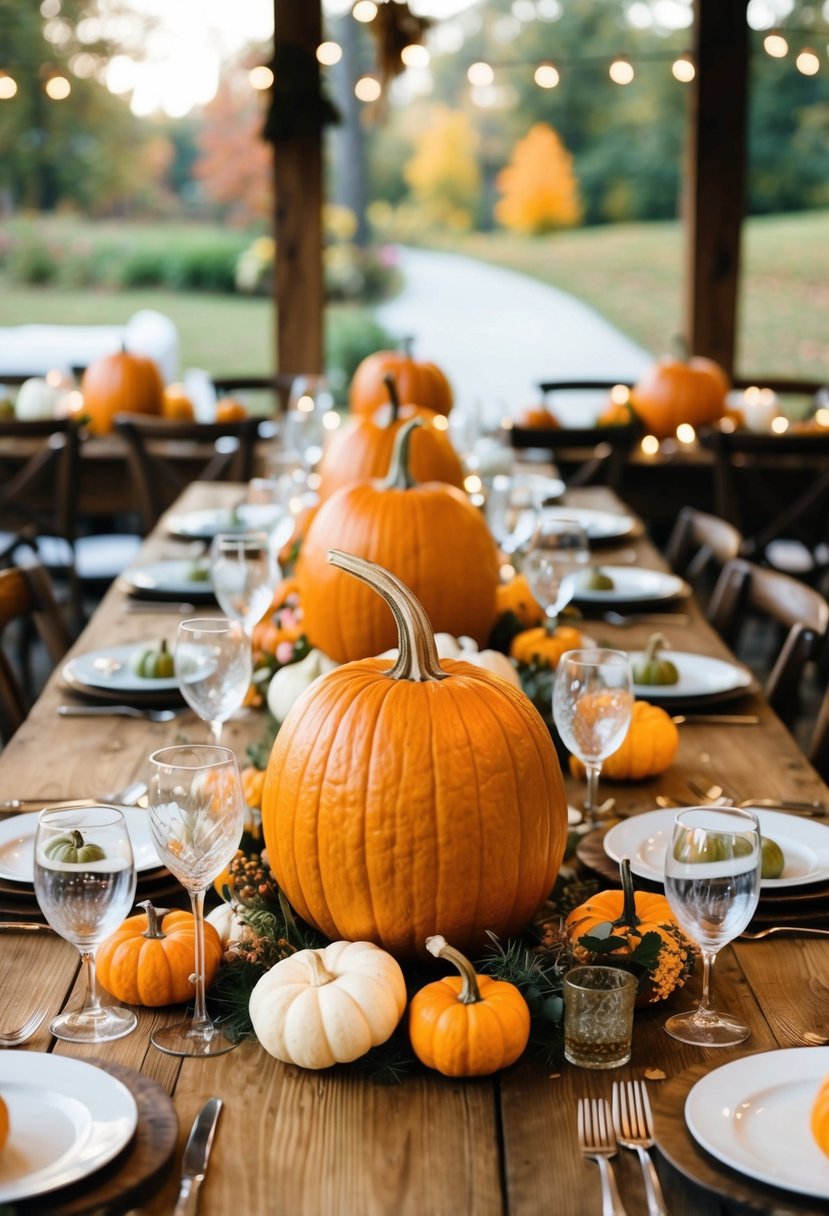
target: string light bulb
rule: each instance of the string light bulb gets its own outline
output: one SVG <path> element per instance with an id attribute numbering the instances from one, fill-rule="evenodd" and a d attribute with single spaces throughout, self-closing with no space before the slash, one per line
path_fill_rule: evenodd
<path id="1" fill-rule="evenodd" d="M 53 75 L 47 80 L 45 86 L 45 91 L 49 98 L 56 101 L 60 101 L 65 99 L 70 95 L 71 87 L 69 80 L 65 77 L 61 75 Z"/>
<path id="2" fill-rule="evenodd" d="M 776 58 L 781 58 L 785 57 L 789 49 L 788 43 L 785 37 L 778 31 L 771 31 L 764 39 L 764 49 L 769 56 Z"/>
<path id="3" fill-rule="evenodd" d="M 467 71 L 467 78 L 470 84 L 478 88 L 486 88 L 494 83 L 494 71 L 491 65 L 483 61 L 479 61 L 470 65 Z"/>
<path id="4" fill-rule="evenodd" d="M 17 82 L 12 77 L 5 73 L 0 73 L 0 100 L 8 100 L 15 96 L 18 90 Z"/>
<path id="5" fill-rule="evenodd" d="M 342 48 L 338 43 L 332 41 L 324 41 L 316 48 L 316 57 L 319 63 L 325 66 L 333 66 L 341 61 L 343 53 Z"/>
<path id="6" fill-rule="evenodd" d="M 534 75 L 534 80 L 537 85 L 542 88 L 549 89 L 555 88 L 560 82 L 560 73 L 552 63 L 546 62 L 539 65 L 536 69 Z"/>
<path id="7" fill-rule="evenodd" d="M 696 73 L 695 65 L 689 56 L 684 55 L 677 58 L 672 64 L 671 73 L 677 81 L 681 83 L 689 83 L 694 80 Z"/>
<path id="8" fill-rule="evenodd" d="M 407 67 L 414 68 L 423 68 L 428 67 L 430 60 L 430 54 L 427 48 L 421 44 L 413 43 L 403 47 L 400 53 L 401 62 Z"/>
<path id="9" fill-rule="evenodd" d="M 806 47 L 799 52 L 796 58 L 795 63 L 798 70 L 803 74 L 807 76 L 813 76 L 818 73 L 820 66 L 820 61 L 818 55 L 812 48 Z"/>
<path id="10" fill-rule="evenodd" d="M 369 23 L 373 21 L 377 14 L 377 4 L 372 0 L 357 0 L 352 9 L 352 16 L 358 21 L 365 23 Z"/>
<path id="11" fill-rule="evenodd" d="M 274 74 L 271 68 L 266 65 L 258 65 L 251 69 L 248 76 L 250 86 L 257 91 L 262 91 L 266 90 L 272 86 L 274 79 Z"/>
<path id="12" fill-rule="evenodd" d="M 618 56 L 611 64 L 608 71 L 611 80 L 615 83 L 621 85 L 625 85 L 630 84 L 633 80 L 635 75 L 633 67 L 629 60 Z"/>
<path id="13" fill-rule="evenodd" d="M 354 91 L 357 98 L 361 101 L 368 103 L 374 102 L 378 100 L 381 94 L 382 90 L 380 83 L 374 76 L 366 75 L 357 80 L 354 87 Z"/>

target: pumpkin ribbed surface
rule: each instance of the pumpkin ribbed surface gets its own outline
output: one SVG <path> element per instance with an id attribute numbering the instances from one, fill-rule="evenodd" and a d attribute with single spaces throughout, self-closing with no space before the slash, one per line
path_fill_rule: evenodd
<path id="1" fill-rule="evenodd" d="M 303 541 L 296 570 L 303 606 L 305 630 L 312 644 L 340 663 L 378 654 L 396 645 L 396 629 L 388 610 L 372 591 L 327 565 L 327 554 L 330 548 L 343 549 L 392 569 L 422 602 L 435 631 L 471 637 L 482 647 L 486 644 L 496 617 L 498 566 L 496 546 L 482 516 L 459 489 L 438 483 L 427 483 L 407 489 L 385 488 L 375 481 L 342 488 L 321 505 Z"/>
<path id="2" fill-rule="evenodd" d="M 445 375 L 437 365 L 429 361 L 416 360 L 406 353 L 394 351 L 378 351 L 364 359 L 358 367 L 352 379 L 349 391 L 349 408 L 354 413 L 370 416 L 389 399 L 385 378 L 391 374 L 395 379 L 400 399 L 441 414 L 449 414 L 453 403 L 452 389 Z"/>
<path id="3" fill-rule="evenodd" d="M 725 409 L 729 383 L 725 371 L 711 360 L 701 357 L 694 357 L 687 361 L 665 358 L 652 365 L 632 389 L 630 401 L 634 411 L 646 429 L 658 438 L 673 436 L 679 423 L 689 423 L 695 427 L 720 419 Z"/>
<path id="4" fill-rule="evenodd" d="M 91 363 L 84 372 L 81 383 L 81 391 L 83 398 L 83 411 L 89 418 L 89 429 L 96 434 L 109 434 L 113 429 L 113 420 L 117 413 L 161 415 L 163 406 L 164 386 L 160 370 L 152 359 L 125 351 L 104 356 Z"/>
<path id="5" fill-rule="evenodd" d="M 476 975 L 481 1000 L 477 1003 L 465 1005 L 458 1000 L 464 982 L 457 976 L 447 977 L 422 989 L 413 997 L 410 1008 L 410 1036 L 415 1054 L 427 1066 L 449 1076 L 476 1076 L 489 1075 L 515 1062 L 526 1047 L 530 1030 L 530 1014 L 526 1003 L 518 990 L 512 985 L 485 975 Z"/>
<path id="6" fill-rule="evenodd" d="M 358 482 L 383 477 L 388 470 L 396 435 L 410 417 L 415 416 L 415 407 L 404 407 L 399 419 L 384 425 L 362 417 L 351 419 L 332 434 L 319 468 L 321 482 L 319 490 L 320 498 L 324 500 L 339 488 Z M 462 488 L 464 479 L 463 467 L 446 433 L 435 428 L 425 416 L 427 411 L 417 411 L 424 419 L 425 425 L 411 437 L 410 471 L 417 482 L 441 482 Z"/>
<path id="7" fill-rule="evenodd" d="M 605 778 L 618 781 L 639 780 L 662 773 L 672 764 L 679 746 L 679 732 L 670 715 L 662 708 L 643 701 L 634 701 L 631 723 L 625 738 L 619 748 L 604 761 L 602 771 Z M 584 764 L 574 755 L 570 761 L 571 773 L 582 780 L 585 773 Z"/>
<path id="8" fill-rule="evenodd" d="M 196 986 L 188 979 L 194 970 L 195 952 L 195 920 L 190 912 L 172 911 L 166 913 L 159 925 L 164 937 L 144 936 L 148 930 L 148 916 L 143 913 L 130 917 L 100 945 L 96 954 L 97 973 L 103 986 L 114 996 L 127 1003 L 150 1007 L 184 1002 L 193 999 Z M 213 926 L 205 922 L 205 984 L 209 986 L 218 968 L 222 952 L 221 940 Z"/>
<path id="9" fill-rule="evenodd" d="M 297 911 L 329 937 L 373 941 L 400 958 L 421 954 L 426 936 L 440 932 L 464 950 L 480 950 L 487 929 L 505 937 L 524 928 L 550 890 L 563 856 L 567 830 L 567 800 L 553 744 L 542 719 L 524 694 L 481 669 L 448 659 L 439 664 L 448 679 L 388 679 L 389 661 L 372 659 L 348 664 L 321 678 L 296 702 L 279 731 L 269 763 L 262 804 L 264 837 L 275 878 Z"/>

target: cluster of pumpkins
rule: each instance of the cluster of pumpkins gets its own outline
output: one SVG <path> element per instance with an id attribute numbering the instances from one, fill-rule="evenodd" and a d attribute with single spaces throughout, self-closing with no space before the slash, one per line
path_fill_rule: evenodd
<path id="1" fill-rule="evenodd" d="M 72 377 L 60 371 L 51 371 L 44 377 L 31 377 L 21 384 L 14 406 L 8 402 L 8 408 L 19 421 L 32 421 L 75 416 L 82 418 L 92 434 L 107 434 L 112 431 L 115 416 L 120 413 L 153 415 L 180 421 L 195 421 L 195 409 L 193 401 L 181 383 L 165 384 L 155 360 L 136 353 L 121 350 L 96 359 L 84 370 L 79 389 Z M 231 397 L 222 397 L 216 404 L 215 421 L 223 423 L 243 420 L 248 415 L 244 404 Z"/>

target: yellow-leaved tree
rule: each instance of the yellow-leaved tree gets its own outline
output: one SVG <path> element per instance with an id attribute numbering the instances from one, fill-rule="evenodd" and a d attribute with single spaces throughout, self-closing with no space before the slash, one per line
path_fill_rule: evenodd
<path id="1" fill-rule="evenodd" d="M 405 166 L 404 175 L 416 201 L 431 222 L 440 223 L 461 231 L 468 230 L 473 224 L 481 199 L 481 173 L 476 155 L 478 136 L 466 114 L 438 105 L 431 111 L 429 124 L 415 138 L 413 155 Z"/>
<path id="2" fill-rule="evenodd" d="M 575 226 L 581 221 L 582 209 L 577 182 L 572 165 L 572 159 L 555 130 L 547 124 L 540 123 L 533 126 L 527 134 L 516 143 L 509 163 L 496 177 L 496 186 L 502 197 L 495 206 L 495 217 L 502 226 L 521 233 L 536 234 L 559 228 Z"/>

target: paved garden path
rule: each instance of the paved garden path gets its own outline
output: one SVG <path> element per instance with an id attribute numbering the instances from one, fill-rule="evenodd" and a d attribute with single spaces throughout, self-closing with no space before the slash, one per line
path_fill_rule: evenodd
<path id="1" fill-rule="evenodd" d="M 534 386 L 542 379 L 635 379 L 653 358 L 588 306 L 568 294 L 526 276 L 459 255 L 401 247 L 398 253 L 405 283 L 400 295 L 379 307 L 378 318 L 394 335 L 413 335 L 416 355 L 437 362 L 450 377 L 459 404 L 479 410 L 490 423 L 539 398 Z M 574 395 L 556 406 L 569 422 L 576 423 L 585 404 L 583 397 Z"/>

